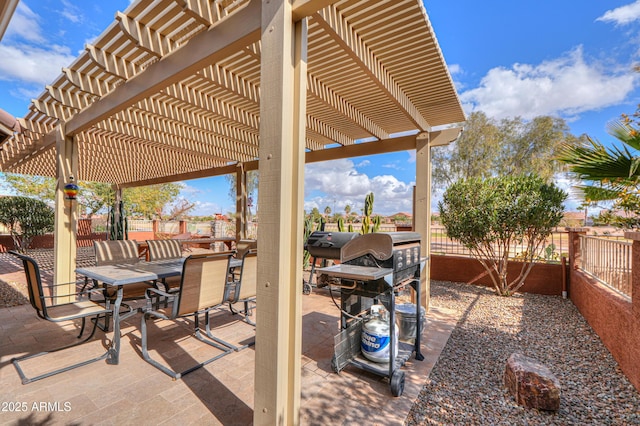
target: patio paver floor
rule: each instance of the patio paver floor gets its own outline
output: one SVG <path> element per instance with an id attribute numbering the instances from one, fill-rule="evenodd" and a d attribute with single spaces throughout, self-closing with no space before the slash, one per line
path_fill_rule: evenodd
<path id="1" fill-rule="evenodd" d="M 120 365 L 114 366 L 102 361 L 23 386 L 9 359 L 20 354 L 51 348 L 73 339 L 77 324 L 56 324 L 38 319 L 30 305 L 0 308 L 0 404 L 0 424 L 133 424 L 208 424 L 239 425 L 252 424 L 255 351 L 251 348 L 230 354 L 175 382 L 140 357 L 140 314 L 123 321 Z M 423 334 L 423 361 L 409 360 L 403 369 L 406 374 L 404 394 L 397 398 L 391 397 L 388 380 L 349 366 L 339 374 L 332 372 L 333 336 L 339 332 L 339 314 L 326 289 L 314 289 L 311 295 L 303 296 L 302 388 L 300 422 L 306 425 L 367 424 L 402 425 L 459 317 L 455 311 L 432 307 L 427 314 L 427 325 Z M 177 368 L 212 357 L 216 350 L 189 336 L 189 329 L 183 324 L 167 321 L 156 321 L 149 331 L 156 337 L 150 343 L 160 354 L 159 359 Z M 60 354 L 65 361 L 102 353 L 106 341 L 113 333 L 105 334 L 98 330 L 95 339 L 73 351 L 47 355 L 44 363 L 31 361 L 24 366 L 29 372 L 61 361 Z M 213 321 L 215 335 L 234 342 L 244 341 L 253 335 L 253 327 L 241 322 L 224 310 Z M 0 279 L 4 279 L 7 265 L 0 261 Z M 167 328 L 160 336 L 158 328 Z"/>

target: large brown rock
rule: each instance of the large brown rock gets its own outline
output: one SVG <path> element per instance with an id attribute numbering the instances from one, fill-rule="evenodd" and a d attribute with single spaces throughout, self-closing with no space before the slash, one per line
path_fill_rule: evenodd
<path id="1" fill-rule="evenodd" d="M 550 411 L 557 411 L 560 406 L 560 398 L 561 388 L 558 380 L 547 367 L 535 360 L 518 353 L 514 353 L 508 358 L 504 378 L 504 382 L 506 387 L 515 398 L 516 402 L 520 405 L 531 408 Z"/>

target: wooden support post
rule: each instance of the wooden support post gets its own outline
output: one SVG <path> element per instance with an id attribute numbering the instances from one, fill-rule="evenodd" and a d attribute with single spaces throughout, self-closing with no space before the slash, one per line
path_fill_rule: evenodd
<path id="1" fill-rule="evenodd" d="M 430 245 L 431 223 L 430 219 L 431 213 L 431 192 L 430 188 L 431 184 L 431 158 L 429 141 L 430 137 L 429 133 L 420 133 L 416 139 L 416 187 L 414 193 L 414 209 L 413 226 L 415 231 L 421 235 L 421 255 L 428 258 L 425 266 L 420 275 L 420 284 L 421 296 L 420 305 L 424 307 L 428 311 L 430 299 Z"/>
<path id="2" fill-rule="evenodd" d="M 54 251 L 54 283 L 70 283 L 75 282 L 76 275 L 75 273 L 77 252 L 76 247 L 76 238 L 78 214 L 77 200 L 69 200 L 65 198 L 64 187 L 73 180 L 77 185 L 78 159 L 77 148 L 72 138 L 65 136 L 64 124 L 60 124 L 57 129 L 56 140 L 56 163 L 57 185 L 55 199 Z M 67 288 L 58 288 L 59 295 L 76 293 L 74 286 L 70 284 Z"/>
<path id="3" fill-rule="evenodd" d="M 256 345 L 254 409 L 254 425 L 299 425 L 301 359 L 303 202 L 306 100 L 306 51 L 307 29 L 306 20 L 293 24 L 292 9 L 290 0 L 271 0 L 262 3 L 261 103 L 260 107 L 259 192 L 258 268 Z"/>

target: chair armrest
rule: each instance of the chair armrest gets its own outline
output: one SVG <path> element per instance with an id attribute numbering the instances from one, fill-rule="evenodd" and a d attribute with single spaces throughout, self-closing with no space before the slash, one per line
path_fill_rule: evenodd
<path id="1" fill-rule="evenodd" d="M 153 296 L 151 293 L 156 293 L 157 295 L 166 297 L 171 298 L 176 298 L 175 294 L 172 294 L 168 292 L 166 292 L 155 287 L 151 287 L 145 290 L 145 298 L 150 300 Z"/>
<path id="2" fill-rule="evenodd" d="M 173 303 L 178 297 L 178 294 L 167 292 L 154 287 L 148 288 L 145 292 L 146 306 L 141 309 L 144 314 L 152 315 L 161 318 L 166 319 L 170 318 L 162 312 L 158 311 L 159 300 L 156 296 L 155 302 L 153 299 L 154 295 L 159 296 L 164 296 L 168 302 L 170 299 Z M 177 307 L 177 303 L 174 303 L 172 309 L 172 318 L 175 318 L 176 314 Z M 154 302 L 156 305 L 156 309 L 154 309 Z"/>
<path id="3" fill-rule="evenodd" d="M 56 305 L 55 301 L 59 299 L 64 299 L 68 303 L 70 298 L 81 300 L 85 297 L 89 296 L 94 293 L 102 293 L 102 289 L 96 288 L 86 288 L 87 283 L 77 282 L 79 281 L 72 281 L 74 282 L 59 283 L 48 287 L 51 289 L 52 295 L 44 295 L 43 297 L 48 300 L 50 300 L 52 305 Z M 66 294 L 58 294 L 57 288 L 75 288 L 76 291 L 70 292 Z M 81 286 L 80 292 L 76 290 L 78 286 Z"/>

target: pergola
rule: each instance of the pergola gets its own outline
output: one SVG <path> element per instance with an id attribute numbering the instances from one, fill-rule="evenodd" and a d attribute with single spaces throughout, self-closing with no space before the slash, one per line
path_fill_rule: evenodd
<path id="1" fill-rule="evenodd" d="M 465 118 L 454 86 L 421 0 L 135 0 L 125 12 L 117 13 L 114 22 L 32 102 L 28 115 L 19 120 L 23 131 L 6 140 L 0 152 L 0 169 L 16 173 L 57 177 L 55 259 L 55 277 L 60 280 L 74 277 L 76 211 L 61 190 L 72 179 L 113 183 L 119 189 L 237 172 L 239 194 L 238 211 L 241 218 L 246 210 L 242 187 L 247 170 L 258 169 L 260 174 L 258 207 L 260 212 L 256 348 L 254 422 L 258 424 L 297 424 L 300 395 L 302 240 L 304 163 L 404 150 L 416 150 L 415 230 L 423 236 L 423 253 L 429 253 L 430 147 L 454 141 Z M 423 290 L 428 290 L 428 265 L 423 274 Z M 423 291 L 422 305 L 428 306 L 428 291 Z"/>

